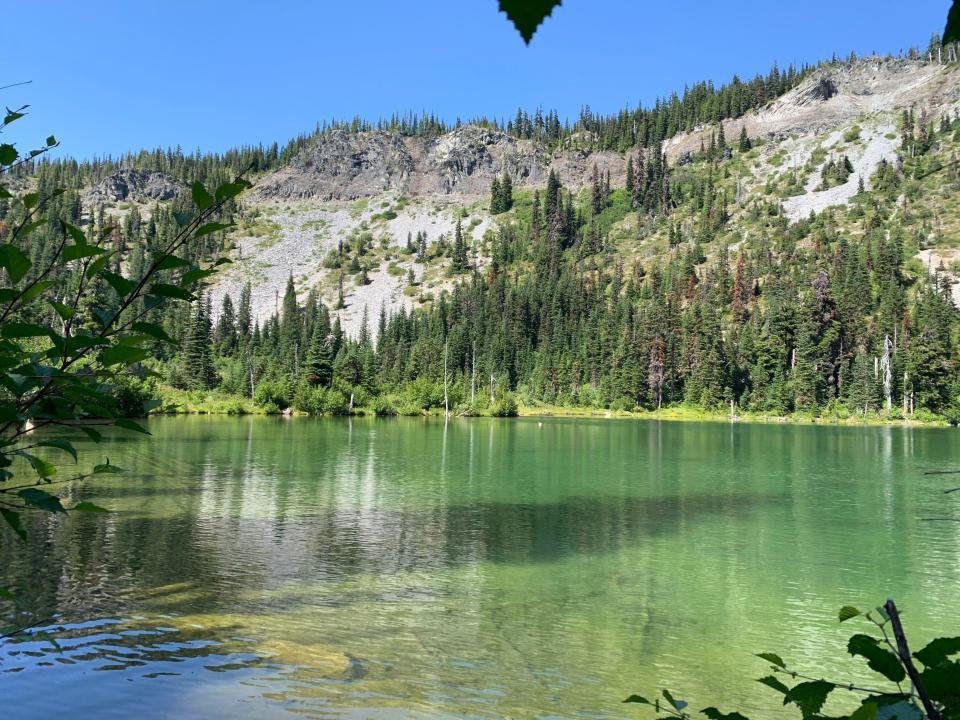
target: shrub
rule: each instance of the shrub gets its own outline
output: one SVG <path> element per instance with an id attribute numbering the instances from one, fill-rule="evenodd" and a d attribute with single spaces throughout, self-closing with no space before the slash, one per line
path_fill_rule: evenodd
<path id="1" fill-rule="evenodd" d="M 120 373 L 113 379 L 112 386 L 113 390 L 112 394 L 116 404 L 116 412 L 123 417 L 141 417 L 146 415 L 152 408 L 158 404 L 156 386 L 152 381 L 144 381 L 129 373 Z"/>
<path id="2" fill-rule="evenodd" d="M 288 381 L 269 379 L 263 379 L 256 387 L 254 394 L 254 401 L 256 405 L 266 407 L 269 405 L 273 405 L 282 410 L 290 407 L 293 401 L 294 391 L 291 383 Z"/>
<path id="3" fill-rule="evenodd" d="M 375 398 L 371 404 L 371 408 L 375 415 L 383 417 L 386 416 L 394 416 L 398 414 L 397 409 L 388 397 L 382 395 Z"/>
<path id="4" fill-rule="evenodd" d="M 518 414 L 518 404 L 516 398 L 512 393 L 508 393 L 501 398 L 497 400 L 495 404 L 491 407 L 490 413 L 492 417 L 516 417 Z"/>

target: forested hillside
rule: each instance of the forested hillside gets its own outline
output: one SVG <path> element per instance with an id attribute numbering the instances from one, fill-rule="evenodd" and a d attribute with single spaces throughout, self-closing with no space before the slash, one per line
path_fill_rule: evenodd
<path id="1" fill-rule="evenodd" d="M 153 356 L 118 388 L 131 414 L 152 396 L 175 400 L 187 408 L 237 412 L 262 411 L 417 413 L 449 407 L 452 413 L 511 415 L 521 407 L 568 406 L 634 411 L 676 406 L 739 414 L 960 420 L 958 313 L 954 298 L 960 192 L 960 84 L 955 45 L 941 49 L 936 40 L 905 58 L 834 59 L 815 68 L 777 70 L 718 88 L 703 82 L 656 104 L 603 117 L 585 108 L 572 126 L 552 112 L 518 112 L 514 118 L 447 124 L 432 116 L 397 116 L 377 122 L 331 122 L 283 147 L 245 148 L 219 156 L 155 151 L 118 159 L 38 162 L 19 167 L 11 189 L 16 193 L 69 189 L 49 204 L 25 251 L 38 268 L 60 242 L 59 218 L 108 233 L 115 278 L 138 277 L 154 251 L 180 224 L 194 179 L 213 186 L 243 171 L 256 186 L 231 206 L 237 230 L 209 233 L 185 259 L 206 266 L 222 255 L 234 260 L 189 307 L 157 310 L 171 343 L 156 339 Z M 118 301 L 111 282 L 100 282 L 89 293 L 89 324 Z M 18 203 L 0 198 L 0 235 L 23 218 Z M 78 270 L 67 269 L 48 292 L 53 300 L 77 287 Z"/>

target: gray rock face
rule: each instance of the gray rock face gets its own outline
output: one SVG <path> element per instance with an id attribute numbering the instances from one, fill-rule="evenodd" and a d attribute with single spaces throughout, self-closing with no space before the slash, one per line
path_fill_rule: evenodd
<path id="1" fill-rule="evenodd" d="M 393 191 L 415 195 L 438 194 L 487 194 L 493 177 L 508 172 L 517 183 L 545 181 L 550 159 L 546 152 L 532 142 L 517 140 L 502 133 L 474 126 L 464 126 L 437 138 L 413 138 L 385 132 L 352 134 L 342 129 L 326 133 L 305 149 L 286 167 L 264 178 L 257 186 L 254 194 L 263 199 L 313 198 L 323 200 L 347 200 L 371 196 L 384 191 Z"/>
<path id="2" fill-rule="evenodd" d="M 183 187 L 164 173 L 135 170 L 122 170 L 105 178 L 96 184 L 86 193 L 85 200 L 88 205 L 95 205 L 122 201 L 128 198 L 142 202 L 152 200 L 161 201 L 173 199 L 183 193 Z"/>

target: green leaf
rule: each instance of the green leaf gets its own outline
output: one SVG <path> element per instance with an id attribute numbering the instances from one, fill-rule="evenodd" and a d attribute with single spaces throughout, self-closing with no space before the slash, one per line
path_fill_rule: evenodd
<path id="1" fill-rule="evenodd" d="M 165 342 L 176 344 L 176 341 L 166 333 L 162 327 L 153 323 L 143 322 L 137 322 L 132 325 L 132 330 L 148 335 Z"/>
<path id="2" fill-rule="evenodd" d="M 49 280 L 47 281 L 37 281 L 28 286 L 21 296 L 20 301 L 22 304 L 26 304 L 35 299 L 45 291 L 57 284 L 55 281 Z"/>
<path id="3" fill-rule="evenodd" d="M 701 710 L 702 714 L 711 720 L 749 720 L 747 717 L 737 712 L 727 713 L 723 713 L 714 707 L 708 707 Z"/>
<path id="4" fill-rule="evenodd" d="M 791 688 L 785 696 L 783 704 L 786 705 L 792 702 L 798 706 L 805 718 L 819 713 L 825 702 L 827 697 L 835 687 L 833 684 L 822 680 L 803 682 Z"/>
<path id="5" fill-rule="evenodd" d="M 960 652 L 960 637 L 951 637 L 949 638 L 936 638 L 919 651 L 914 653 L 914 657 L 921 662 L 924 666 L 928 668 L 937 666 L 943 663 L 951 656 Z"/>
<path id="6" fill-rule="evenodd" d="M 892 699 L 882 698 L 889 701 L 879 704 L 877 716 L 876 720 L 925 720 L 925 717 L 914 704 L 900 697 Z M 875 697 L 870 700 L 878 699 Z"/>
<path id="7" fill-rule="evenodd" d="M 85 275 L 88 279 L 93 277 L 100 273 L 113 254 L 112 252 L 106 252 L 88 265 Z"/>
<path id="8" fill-rule="evenodd" d="M 36 229 L 46 224 L 46 221 L 44 219 L 40 219 L 23 226 L 19 228 L 18 237 L 25 237 L 31 233 Z"/>
<path id="9" fill-rule="evenodd" d="M 57 143 L 55 136 L 51 135 L 46 138 L 46 143 L 47 147 L 52 147 L 56 145 Z"/>
<path id="10" fill-rule="evenodd" d="M 789 688 L 775 676 L 771 675 L 759 679 L 757 681 L 785 695 L 789 692 Z"/>
<path id="11" fill-rule="evenodd" d="M 186 287 L 191 285 L 200 280 L 215 274 L 218 271 L 214 268 L 206 269 L 207 270 L 195 269 L 186 272 L 182 277 L 180 282 L 181 286 Z"/>
<path id="12" fill-rule="evenodd" d="M 221 185 L 215 190 L 215 194 L 217 201 L 222 202 L 233 198 L 252 186 L 249 182 L 242 180 L 225 183 Z"/>
<path id="13" fill-rule="evenodd" d="M 623 700 L 623 703 L 648 704 L 647 705 L 653 704 L 649 700 L 644 697 L 639 695 L 634 694 Z"/>
<path id="14" fill-rule="evenodd" d="M 75 462 L 78 460 L 78 454 L 72 443 L 66 440 L 56 439 L 48 440 L 37 443 L 38 447 L 47 447 L 56 448 L 68 453 L 72 456 Z"/>
<path id="15" fill-rule="evenodd" d="M 100 358 L 102 364 L 108 367 L 114 365 L 121 364 L 128 365 L 145 360 L 149 357 L 149 353 L 145 350 L 133 346 L 125 345 L 115 345 L 106 349 L 101 353 Z"/>
<path id="16" fill-rule="evenodd" d="M 176 212 L 172 214 L 178 227 L 185 227 L 192 220 L 193 216 L 193 212 Z"/>
<path id="17" fill-rule="evenodd" d="M 19 513 L 4 508 L 0 508 L 0 514 L 13 531 L 19 536 L 22 541 L 26 541 L 27 537 L 26 531 L 21 524 Z"/>
<path id="18" fill-rule="evenodd" d="M 59 302 L 50 300 L 49 303 L 55 310 L 60 318 L 65 321 L 71 319 L 76 313 L 76 309 Z"/>
<path id="19" fill-rule="evenodd" d="M 10 144 L 0 144 L 0 165 L 4 165 L 4 166 L 13 164 L 18 159 L 18 153 L 14 146 Z"/>
<path id="20" fill-rule="evenodd" d="M 70 262 L 75 260 L 104 254 L 106 252 L 104 249 L 91 245 L 67 245 L 63 251 L 63 258 L 64 262 Z"/>
<path id="21" fill-rule="evenodd" d="M 46 492 L 36 488 L 26 488 L 21 490 L 17 493 L 27 504 L 50 512 L 54 512 L 65 513 L 66 511 L 61 504 L 60 499 Z"/>
<path id="22" fill-rule="evenodd" d="M 856 608 L 851 606 L 845 606 L 840 609 L 839 614 L 839 622 L 843 622 L 850 619 L 854 618 L 860 615 L 860 611 Z"/>
<path id="23" fill-rule="evenodd" d="M 194 234 L 194 238 L 198 238 L 219 231 L 233 227 L 233 223 L 223 223 L 213 222 L 202 225 L 198 228 Z"/>
<path id="24" fill-rule="evenodd" d="M 93 470 L 94 474 L 117 474 L 125 472 L 123 469 L 110 464 L 109 458 L 107 458 L 105 463 L 96 465 Z"/>
<path id="25" fill-rule="evenodd" d="M 54 465 L 43 459 L 25 452 L 18 452 L 17 454 L 27 458 L 33 468 L 41 479 L 45 479 L 55 474 L 57 469 Z"/>
<path id="26" fill-rule="evenodd" d="M 114 421 L 114 425 L 121 428 L 137 432 L 148 435 L 152 434 L 142 426 L 131 420 L 122 418 Z"/>
<path id="27" fill-rule="evenodd" d="M 70 235 L 76 245 L 84 246 L 88 244 L 88 240 L 84 234 L 80 229 L 73 225 L 64 221 L 61 221 L 61 227 L 66 233 Z"/>
<path id="28" fill-rule="evenodd" d="M 15 405 L 12 401 L 0 401 L 0 422 L 4 423 L 9 422 L 13 422 L 19 420 L 20 418 Z"/>
<path id="29" fill-rule="evenodd" d="M 184 267 L 189 267 L 190 263 L 186 260 L 171 254 L 164 254 L 158 253 L 154 255 L 154 260 L 157 264 L 155 268 L 159 271 Z"/>
<path id="30" fill-rule="evenodd" d="M 201 183 L 198 181 L 193 183 L 191 189 L 193 201 L 200 211 L 204 211 L 212 205 L 214 201 L 214 199 Z"/>
<path id="31" fill-rule="evenodd" d="M 21 250 L 17 247 L 11 244 L 0 244 L 0 267 L 6 269 L 11 281 L 15 283 L 19 282 L 31 268 L 32 264 Z"/>
<path id="32" fill-rule="evenodd" d="M 954 0 L 948 15 L 945 28 L 941 42 L 945 45 L 954 42 L 960 42 L 960 0 Z"/>
<path id="33" fill-rule="evenodd" d="M 81 512 L 108 513 L 108 510 L 93 503 L 84 501 L 79 503 L 71 508 L 71 510 Z"/>
<path id="34" fill-rule="evenodd" d="M 93 440 L 95 442 L 100 442 L 102 439 L 102 434 L 98 431 L 93 428 L 83 425 L 76 425 L 77 429 L 87 435 L 89 439 Z"/>
<path id="35" fill-rule="evenodd" d="M 163 283 L 156 283 L 151 286 L 149 291 L 152 295 L 183 300 L 192 300 L 193 296 L 189 291 L 174 285 Z"/>
<path id="36" fill-rule="evenodd" d="M 849 720 L 877 720 L 878 710 L 878 706 L 875 702 L 869 701 L 865 701 L 860 707 L 849 716 Z"/>
<path id="37" fill-rule="evenodd" d="M 30 323 L 9 322 L 4 324 L 0 331 L 0 335 L 8 339 L 50 336 L 51 332 L 50 328 Z"/>
<path id="38" fill-rule="evenodd" d="M 554 8 L 561 4 L 561 0 L 500 0 L 499 7 L 501 12 L 505 13 L 512 22 L 528 46 L 537 29 L 546 17 L 550 16 Z"/>
<path id="39" fill-rule="evenodd" d="M 673 708 L 679 711 L 686 707 L 688 704 L 687 702 L 680 700 L 675 700 L 672 695 L 667 689 L 663 689 L 662 692 L 663 697 L 668 701 Z"/>
<path id="40" fill-rule="evenodd" d="M 869 667 L 893 682 L 900 682 L 906 677 L 906 673 L 898 657 L 888 650 L 880 646 L 876 638 L 862 634 L 858 634 L 851 637 L 848 643 L 848 652 L 852 655 L 866 657 Z"/>
<path id="41" fill-rule="evenodd" d="M 22 201 L 26 209 L 31 209 L 37 205 L 38 205 L 40 197 L 39 193 L 33 192 L 34 193 L 29 193 L 23 196 Z"/>
<path id="42" fill-rule="evenodd" d="M 757 653 L 756 656 L 767 661 L 768 662 L 783 669 L 787 668 L 782 658 L 778 655 L 774 653 Z"/>
<path id="43" fill-rule="evenodd" d="M 102 273 L 102 276 L 121 297 L 124 297 L 132 291 L 136 286 L 134 282 L 118 274 L 112 272 Z"/>
<path id="44" fill-rule="evenodd" d="M 102 327 L 106 327 L 115 319 L 115 314 L 112 310 L 105 308 L 91 307 L 89 311 Z"/>
<path id="45" fill-rule="evenodd" d="M 922 685 L 932 699 L 947 707 L 955 707 L 960 709 L 960 664 L 952 662 L 925 669 L 920 676 Z M 959 716 L 953 715 L 954 719 Z"/>

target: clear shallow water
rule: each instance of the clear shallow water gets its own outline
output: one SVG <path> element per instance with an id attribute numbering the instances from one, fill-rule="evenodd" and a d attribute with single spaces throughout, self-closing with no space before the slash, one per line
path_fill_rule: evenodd
<path id="1" fill-rule="evenodd" d="M 98 448 L 129 473 L 75 487 L 73 499 L 92 499 L 114 510 L 107 516 L 32 517 L 32 543 L 26 549 L 1 536 L 0 573 L 22 586 L 36 611 L 54 615 L 59 651 L 43 638 L 0 645 L 0 693 L 21 719 L 49 717 L 69 709 L 70 717 L 206 718 L 647 717 L 619 700 L 667 685 L 699 707 L 710 703 L 764 717 L 783 714 L 771 693 L 752 681 L 766 670 L 750 653 L 770 650 L 827 677 L 856 677 L 859 665 L 843 652 L 851 627 L 835 623 L 842 604 L 868 606 L 896 596 L 916 643 L 952 629 L 960 604 L 960 524 L 920 520 L 960 512 L 940 492 L 953 478 L 922 473 L 960 466 L 960 434 L 951 430 L 807 427 L 579 420 L 324 420 L 257 418 L 167 418 L 149 422 L 154 438 L 117 436 Z"/>

